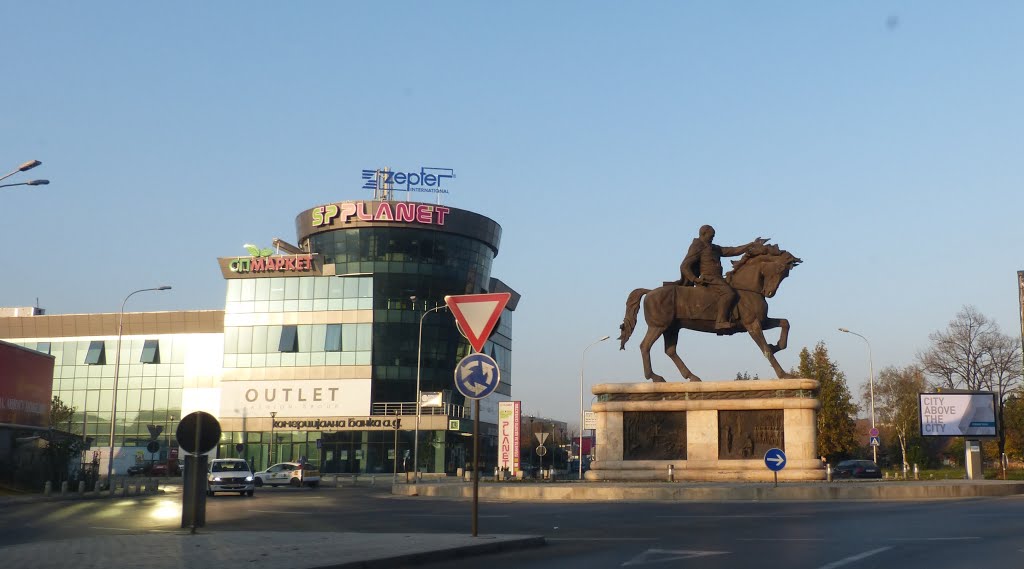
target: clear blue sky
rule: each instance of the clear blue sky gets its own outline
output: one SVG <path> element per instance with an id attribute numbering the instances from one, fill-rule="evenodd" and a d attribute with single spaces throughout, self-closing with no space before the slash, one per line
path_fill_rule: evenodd
<path id="1" fill-rule="evenodd" d="M 1016 336 L 1020 327 L 1015 272 L 1024 267 L 1020 252 L 1024 145 L 1023 6 L 1016 2 L 794 2 L 787 3 L 607 2 L 29 2 L 5 1 L 0 46 L 5 66 L 0 171 L 34 158 L 44 166 L 6 182 L 46 176 L 50 187 L 0 189 L 1 236 L 9 249 L 0 285 L 0 306 L 40 305 L 52 313 L 116 312 L 127 291 L 169 283 L 173 292 L 133 297 L 129 310 L 221 309 L 225 290 L 215 257 L 242 254 L 241 244 L 295 239 L 294 215 L 316 204 L 371 197 L 361 186 L 360 169 L 387 166 L 406 171 L 424 165 L 454 167 L 457 177 L 443 203 L 488 215 L 505 228 L 493 273 L 524 295 L 514 318 L 514 393 L 527 411 L 572 420 L 578 412 L 580 361 L 583 347 L 606 333 L 613 338 L 587 352 L 586 383 L 642 381 L 638 334 L 621 353 L 615 340 L 628 292 L 675 278 L 682 255 L 701 224 L 712 223 L 725 246 L 768 235 L 804 260 L 771 302 L 770 314 L 791 320 L 790 348 L 778 355 L 785 368 L 797 365 L 799 348 L 824 341 L 856 391 L 869 375 L 865 344 L 835 329 L 845 326 L 871 339 L 875 368 L 906 364 L 968 303 Z M 681 356 L 705 380 L 732 379 L 738 371 L 774 376 L 751 339 L 682 333 Z M 672 381 L 680 378 L 658 344 L 654 368 Z"/>

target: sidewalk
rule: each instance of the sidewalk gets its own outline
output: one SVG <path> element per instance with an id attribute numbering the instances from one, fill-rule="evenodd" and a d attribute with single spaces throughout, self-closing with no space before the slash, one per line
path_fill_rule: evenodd
<path id="1" fill-rule="evenodd" d="M 538 536 L 504 535 L 482 535 L 474 538 L 468 535 L 408 533 L 382 534 L 308 532 L 199 531 L 194 536 L 183 530 L 174 532 L 80 538 L 0 547 L 0 556 L 6 569 L 204 569 L 214 567 L 218 569 L 291 569 L 392 568 L 542 546 L 545 538 Z"/>

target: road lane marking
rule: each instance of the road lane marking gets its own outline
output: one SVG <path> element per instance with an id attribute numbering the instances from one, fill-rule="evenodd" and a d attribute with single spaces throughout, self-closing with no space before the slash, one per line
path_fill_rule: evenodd
<path id="1" fill-rule="evenodd" d="M 394 514 L 403 517 L 430 517 L 453 518 L 462 518 L 467 517 L 463 514 Z M 510 518 L 510 515 L 479 515 L 478 518 Z"/>
<path id="2" fill-rule="evenodd" d="M 916 537 L 900 538 L 896 537 L 890 538 L 883 538 L 884 541 L 954 541 L 977 540 L 983 539 L 981 537 L 969 536 L 956 536 L 952 537 Z"/>
<path id="3" fill-rule="evenodd" d="M 549 537 L 545 536 L 546 541 L 656 541 L 662 538 L 650 537 L 642 537 L 632 538 L 624 537 L 616 538 L 580 537 L 576 538 L 566 537 Z"/>
<path id="4" fill-rule="evenodd" d="M 801 514 L 785 515 L 754 514 L 737 514 L 733 515 L 660 515 L 654 517 L 665 519 L 798 519 L 812 517 L 808 515 Z"/>
<path id="5" fill-rule="evenodd" d="M 293 511 L 271 510 L 264 510 L 252 509 L 251 512 L 263 513 L 278 514 L 308 514 L 308 511 Z"/>
<path id="6" fill-rule="evenodd" d="M 737 541 L 744 541 L 757 542 L 761 541 L 778 542 L 786 541 L 795 542 L 816 542 L 827 541 L 823 538 L 738 538 Z"/>
<path id="7" fill-rule="evenodd" d="M 640 565 L 704 557 L 730 553 L 725 551 L 680 550 L 648 549 L 639 555 L 621 565 L 622 566 Z"/>
<path id="8" fill-rule="evenodd" d="M 860 554 L 844 558 L 820 567 L 819 569 L 835 569 L 844 565 L 858 561 L 885 551 L 891 549 L 891 547 L 884 547 L 864 552 Z"/>

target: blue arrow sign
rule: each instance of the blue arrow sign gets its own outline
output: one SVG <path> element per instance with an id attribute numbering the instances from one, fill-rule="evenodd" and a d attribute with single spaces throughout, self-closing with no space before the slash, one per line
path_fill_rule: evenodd
<path id="1" fill-rule="evenodd" d="M 786 464 L 786 457 L 784 452 L 780 449 L 776 448 L 772 448 L 767 451 L 764 456 L 764 461 L 767 467 L 773 472 L 777 472 L 783 469 Z"/>
<path id="2" fill-rule="evenodd" d="M 455 385 L 458 391 L 468 398 L 475 399 L 482 399 L 494 391 L 500 382 L 500 374 L 498 366 L 494 359 L 483 353 L 474 353 L 463 358 L 457 365 L 455 371 Z"/>

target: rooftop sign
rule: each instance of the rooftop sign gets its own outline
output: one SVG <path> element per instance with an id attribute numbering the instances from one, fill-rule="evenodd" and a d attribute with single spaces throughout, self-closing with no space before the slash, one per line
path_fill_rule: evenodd
<path id="1" fill-rule="evenodd" d="M 364 221 L 413 223 L 443 226 L 450 209 L 442 206 L 411 202 L 392 202 L 388 201 L 372 202 L 345 202 L 329 204 L 317 207 L 311 210 L 311 221 L 312 227 L 320 227 L 338 224 L 345 224 L 355 220 Z"/>
<path id="2" fill-rule="evenodd" d="M 419 172 L 404 172 L 381 169 L 362 169 L 362 178 L 365 182 L 361 189 L 399 191 L 405 191 L 447 194 L 448 190 L 441 186 L 448 180 L 455 178 L 454 170 L 450 168 L 420 167 Z"/>

